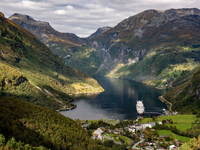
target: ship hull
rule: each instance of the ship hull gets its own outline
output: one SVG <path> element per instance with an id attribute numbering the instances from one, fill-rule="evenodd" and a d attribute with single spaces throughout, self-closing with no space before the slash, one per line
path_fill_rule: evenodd
<path id="1" fill-rule="evenodd" d="M 142 101 L 137 101 L 136 106 L 137 113 L 140 115 L 142 115 L 144 112 L 145 107 L 144 106 Z"/>

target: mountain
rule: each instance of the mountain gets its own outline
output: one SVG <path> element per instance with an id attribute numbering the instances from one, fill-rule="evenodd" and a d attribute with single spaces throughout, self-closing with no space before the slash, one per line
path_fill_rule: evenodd
<path id="1" fill-rule="evenodd" d="M 69 102 L 73 100 L 69 96 L 69 94 L 80 93 L 91 93 L 102 92 L 103 88 L 99 85 L 97 81 L 89 76 L 64 64 L 64 60 L 57 56 L 46 46 L 40 41 L 32 34 L 26 30 L 22 28 L 14 22 L 8 19 L 7 20 L 1 12 L 0 15 L 0 73 L 0 95 L 17 99 L 30 102 L 31 103 L 48 107 L 54 109 L 58 109 L 62 108 L 66 109 L 76 107 Z"/>
<path id="2" fill-rule="evenodd" d="M 199 43 L 200 37 L 199 33 L 200 31 L 200 10 L 195 8 L 189 9 L 171 9 L 163 11 L 155 10 L 147 10 L 124 20 L 112 28 L 100 35 L 90 39 L 88 44 L 79 48 L 69 59 L 66 64 L 67 64 L 77 69 L 93 75 L 94 74 L 126 79 L 137 80 L 156 86 L 159 88 L 171 87 L 173 83 L 177 78 L 186 73 L 191 71 L 199 66 L 199 61 L 200 47 Z"/>
<path id="3" fill-rule="evenodd" d="M 56 55 L 63 56 L 64 59 L 68 59 L 68 58 L 73 51 L 74 51 L 83 44 L 85 40 L 79 37 L 72 33 L 61 33 L 53 29 L 48 22 L 37 21 L 30 16 L 22 14 L 16 13 L 9 17 L 9 19 L 15 22 L 25 29 L 33 34 L 41 41 L 51 49 Z"/>
<path id="4" fill-rule="evenodd" d="M 147 10 L 123 20 L 114 27 L 110 28 L 100 28 L 93 34 L 86 39 L 80 39 L 79 46 L 63 47 L 56 45 L 56 41 L 54 40 L 55 46 L 50 46 L 51 50 L 59 56 L 65 59 L 66 64 L 88 74 L 93 75 L 110 76 L 108 77 L 122 78 L 141 81 L 147 84 L 153 85 L 159 88 L 173 87 L 174 83 L 176 79 L 192 71 L 199 66 L 200 55 L 200 47 L 199 43 L 200 37 L 199 33 L 200 31 L 200 10 L 196 8 L 184 8 L 182 9 L 156 10 Z M 26 21 L 26 27 L 18 22 L 16 22 L 28 30 L 29 30 L 30 21 Z M 54 50 L 59 49 L 59 54 Z M 34 34 L 34 30 L 31 32 Z M 13 20 L 12 17 L 9 18 Z"/>
<path id="5" fill-rule="evenodd" d="M 112 28 L 110 27 L 104 27 L 97 29 L 97 31 L 89 36 L 88 38 L 90 39 L 101 35 L 105 32 L 109 30 L 110 29 Z"/>

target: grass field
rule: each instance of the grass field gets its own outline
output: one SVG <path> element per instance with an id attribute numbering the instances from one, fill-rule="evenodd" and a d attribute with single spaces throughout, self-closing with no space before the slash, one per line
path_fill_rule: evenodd
<path id="1" fill-rule="evenodd" d="M 161 135 L 172 135 L 174 139 L 178 139 L 176 140 L 184 142 L 189 142 L 190 138 L 182 136 L 180 136 L 176 134 L 175 135 L 172 131 L 168 130 L 157 130 L 158 134 Z"/>
<path id="2" fill-rule="evenodd" d="M 186 130 L 190 128 L 191 128 L 193 122 L 194 124 L 195 120 L 200 120 L 200 119 L 195 116 L 197 115 L 174 115 L 172 116 L 163 116 L 159 118 L 156 118 L 155 121 L 160 121 L 170 119 L 172 120 L 174 124 L 167 124 L 169 127 L 170 125 L 174 126 L 176 125 L 178 130 L 182 131 L 181 132 Z M 151 118 L 145 118 L 139 123 L 146 123 L 151 122 L 154 120 Z"/>
<path id="3" fill-rule="evenodd" d="M 177 126 L 177 129 L 181 131 L 181 132 L 186 130 L 192 127 L 192 124 L 168 124 L 166 125 L 170 127 L 170 125 L 175 126 Z"/>
<path id="4" fill-rule="evenodd" d="M 170 119 L 175 123 L 180 124 L 190 124 L 194 122 L 196 120 L 200 120 L 200 119 L 195 116 L 197 115 L 174 115 L 170 116 L 163 116 L 159 118 L 156 118 L 156 121 L 160 121 Z M 145 118 L 139 123 L 146 123 L 154 121 L 151 119 L 153 118 Z"/>
<path id="5" fill-rule="evenodd" d="M 120 140 L 115 137 L 119 137 L 123 139 L 124 139 L 124 143 L 127 143 L 128 145 L 132 143 L 131 139 L 130 139 L 127 137 L 120 135 L 113 134 L 109 134 L 110 137 L 115 139 L 113 140 L 117 142 L 122 142 Z"/>

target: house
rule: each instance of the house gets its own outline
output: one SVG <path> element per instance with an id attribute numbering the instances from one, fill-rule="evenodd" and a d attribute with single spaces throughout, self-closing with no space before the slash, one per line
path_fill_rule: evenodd
<path id="1" fill-rule="evenodd" d="M 167 118 L 166 123 L 170 123 L 170 120 L 168 119 Z"/>
<path id="2" fill-rule="evenodd" d="M 136 129 L 135 126 L 129 126 L 125 128 L 127 132 L 128 131 L 132 133 L 135 133 Z"/>
<path id="3" fill-rule="evenodd" d="M 99 128 L 93 132 L 93 139 L 96 139 L 103 140 L 103 136 L 102 135 L 103 131 Z"/>
<path id="4" fill-rule="evenodd" d="M 142 124 L 142 128 L 145 129 L 148 127 L 151 128 L 154 126 L 155 126 L 155 122 L 148 122 L 150 123 Z"/>
<path id="5" fill-rule="evenodd" d="M 120 131 L 114 130 L 113 133 L 116 134 L 120 134 Z"/>
<path id="6" fill-rule="evenodd" d="M 162 124 L 162 121 L 158 121 L 158 124 Z"/>
<path id="7" fill-rule="evenodd" d="M 169 150 L 174 150 L 178 148 L 174 145 L 170 145 L 169 148 Z"/>
<path id="8" fill-rule="evenodd" d="M 149 128 L 151 128 L 155 126 L 155 122 L 149 122 L 148 125 L 149 123 Z"/>
<path id="9" fill-rule="evenodd" d="M 160 135 L 160 138 L 165 138 L 165 135 Z"/>
<path id="10" fill-rule="evenodd" d="M 140 124 L 136 124 L 135 127 L 136 131 L 144 129 L 143 128 L 141 124 Z"/>

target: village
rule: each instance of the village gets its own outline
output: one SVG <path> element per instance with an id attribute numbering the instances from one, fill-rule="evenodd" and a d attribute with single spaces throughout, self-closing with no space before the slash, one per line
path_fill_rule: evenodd
<path id="1" fill-rule="evenodd" d="M 98 140 L 102 142 L 109 142 L 115 144 L 127 146 L 125 148 L 130 150 L 133 149 L 143 149 L 152 150 L 156 149 L 160 150 L 167 149 L 172 150 L 176 149 L 177 150 L 183 143 L 175 139 L 170 135 L 159 135 L 156 130 L 160 126 L 165 126 L 165 124 L 169 124 L 173 121 L 166 119 L 168 120 L 158 121 L 153 121 L 157 119 L 154 115 L 152 118 L 148 118 L 152 120 L 151 122 L 145 123 L 140 123 L 142 119 L 143 118 L 140 118 L 136 120 L 126 120 L 122 121 L 116 120 L 112 120 L 116 123 L 110 123 L 113 121 L 108 119 L 104 119 L 97 121 L 90 121 L 82 122 L 80 123 L 82 127 L 83 128 L 88 132 L 93 140 Z"/>
<path id="2" fill-rule="evenodd" d="M 151 150 L 165 150 L 163 149 L 172 150 L 179 150 L 182 145 L 190 140 L 194 136 L 195 132 L 191 133 L 187 132 L 192 126 L 196 126 L 200 123 L 199 116 L 195 114 L 191 115 L 179 115 L 178 112 L 173 112 L 170 108 L 170 111 L 167 111 L 164 109 L 162 114 L 157 116 L 144 116 L 144 108 L 142 101 L 138 101 L 136 107 L 138 114 L 137 119 L 127 120 L 119 120 L 105 119 L 88 121 L 88 120 L 79 122 L 82 128 L 85 129 L 89 136 L 94 140 L 104 143 L 104 145 L 112 147 L 113 145 L 117 145 L 121 146 L 121 149 L 136 150 L 142 149 Z"/>

